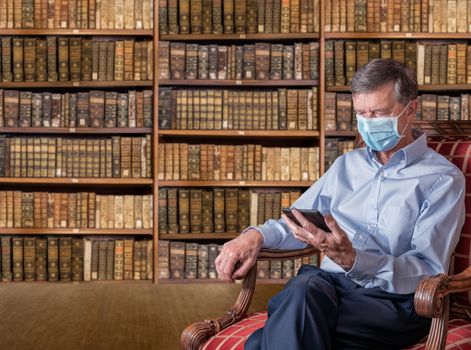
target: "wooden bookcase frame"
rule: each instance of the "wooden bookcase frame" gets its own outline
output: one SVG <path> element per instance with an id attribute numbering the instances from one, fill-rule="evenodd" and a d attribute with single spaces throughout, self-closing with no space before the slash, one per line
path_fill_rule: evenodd
<path id="1" fill-rule="evenodd" d="M 159 236 L 158 227 L 158 193 L 160 187 L 210 187 L 214 186 L 237 187 L 308 188 L 312 182 L 300 181 L 296 182 L 268 181 L 168 181 L 158 180 L 158 146 L 160 141 L 167 141 L 173 138 L 186 138 L 190 140 L 220 137 L 233 140 L 250 140 L 254 139 L 304 141 L 317 138 L 319 147 L 319 165 L 320 175 L 324 174 L 325 150 L 326 137 L 355 137 L 356 131 L 325 131 L 324 104 L 325 92 L 347 92 L 351 89 L 347 86 L 325 87 L 325 41 L 329 39 L 400 39 L 409 40 L 428 39 L 451 40 L 471 40 L 471 33 L 406 33 L 402 32 L 384 33 L 325 32 L 325 0 L 320 0 L 319 33 L 253 34 L 229 34 L 215 35 L 211 34 L 169 35 L 159 36 L 159 2 L 155 0 L 153 12 L 154 26 L 153 30 L 103 30 L 81 29 L 1 29 L 1 36 L 43 36 L 47 35 L 68 36 L 151 37 L 154 43 L 153 60 L 154 72 L 152 81 L 111 81 L 99 82 L 95 81 L 65 82 L 0 82 L 0 89 L 21 89 L 42 88 L 46 89 L 69 88 L 94 88 L 151 87 L 153 91 L 153 128 L 0 128 L 0 134 L 94 134 L 98 135 L 121 134 L 152 134 L 153 174 L 151 179 L 63 178 L 0 178 L 0 185 L 19 186 L 30 185 L 83 186 L 110 186 L 126 188 L 152 188 L 154 213 L 153 218 L 153 229 L 15 229 L 0 229 L 0 234 L 29 235 L 35 234 L 82 235 L 121 235 L 152 236 L 154 244 L 154 262 L 153 283 L 175 284 L 194 283 L 218 283 L 215 279 L 199 280 L 184 279 L 180 280 L 158 280 L 158 239 L 199 241 L 214 240 L 226 240 L 236 237 L 238 233 L 218 233 L 168 234 Z M 159 130 L 158 121 L 159 86 L 258 87 L 318 87 L 318 131 L 255 130 Z M 319 81 L 303 80 L 274 81 L 240 80 L 158 80 L 158 52 L 159 40 L 168 41 L 199 42 L 245 42 L 268 41 L 293 42 L 297 40 L 313 40 L 319 42 Z M 471 91 L 471 84 L 461 85 L 426 85 L 418 87 L 420 91 Z M 284 283 L 284 279 L 259 281 L 266 284 Z M 439 128 L 448 122 L 426 122 Z M 458 125 L 456 129 L 458 134 L 462 128 Z"/>

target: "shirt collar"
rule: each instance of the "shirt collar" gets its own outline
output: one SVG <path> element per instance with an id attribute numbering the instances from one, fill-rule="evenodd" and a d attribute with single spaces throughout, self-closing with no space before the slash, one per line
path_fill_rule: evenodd
<path id="1" fill-rule="evenodd" d="M 411 143 L 399 150 L 391 157 L 390 162 L 394 159 L 398 161 L 404 160 L 404 167 L 407 166 L 424 154 L 428 148 L 427 143 L 426 134 L 416 129 L 413 129 L 413 135 L 416 139 Z M 368 146 L 366 146 L 367 154 L 369 161 L 372 162 L 375 160 L 374 151 Z"/>

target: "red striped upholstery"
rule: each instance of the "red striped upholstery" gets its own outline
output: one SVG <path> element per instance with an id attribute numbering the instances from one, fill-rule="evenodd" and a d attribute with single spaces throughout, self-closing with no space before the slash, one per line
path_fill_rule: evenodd
<path id="1" fill-rule="evenodd" d="M 229 327 L 212 338 L 203 346 L 202 350 L 243 350 L 245 342 L 249 335 L 263 326 L 267 318 L 267 314 L 259 312 L 250 315 L 246 318 L 238 323 Z M 448 335 L 447 339 L 446 350 L 471 350 L 471 322 L 459 319 L 449 321 Z M 420 343 L 407 350 L 425 350 L 426 339 Z"/>
<path id="2" fill-rule="evenodd" d="M 241 321 L 229 327 L 207 341 L 201 350 L 243 350 L 244 344 L 249 335 L 258 329 L 264 326 L 267 318 L 266 312 L 258 312 L 250 315 Z M 442 137 L 429 140 L 429 146 L 444 156 L 462 170 L 466 178 L 467 190 L 471 192 L 471 137 L 465 138 L 453 138 Z M 452 273 L 459 273 L 471 265 L 471 193 L 466 193 L 466 219 L 459 243 L 455 251 L 454 262 L 452 268 Z M 446 350 L 471 350 L 471 322 L 461 319 L 457 319 L 449 322 Z M 407 350 L 421 350 L 425 349 L 425 339 L 424 341 Z"/>
<path id="3" fill-rule="evenodd" d="M 447 340 L 445 348 L 447 350 L 471 350 L 471 323 L 468 321 L 460 319 L 457 319 L 449 321 L 448 332 Z M 425 350 L 425 341 L 412 347 L 408 348 L 408 350 Z"/>
<path id="4" fill-rule="evenodd" d="M 227 328 L 213 337 L 203 346 L 202 350 L 243 350 L 244 345 L 246 340 L 249 336 L 251 334 L 258 329 L 263 327 L 267 319 L 267 315 L 266 312 L 259 312 L 250 315 L 239 322 Z"/>

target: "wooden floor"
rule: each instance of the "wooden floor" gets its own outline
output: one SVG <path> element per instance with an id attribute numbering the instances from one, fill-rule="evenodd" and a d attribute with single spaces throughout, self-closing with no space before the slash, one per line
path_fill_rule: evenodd
<path id="1" fill-rule="evenodd" d="M 155 285 L 140 282 L 118 283 L 82 283 L 78 284 L 60 283 L 21 283 L 0 283 L 0 349 L 17 350 L 75 350 L 79 349 L 102 350 L 164 350 L 179 349 L 179 336 L 184 327 L 193 322 L 222 314 L 234 302 L 241 285 L 212 284 L 190 285 Z M 255 311 L 265 308 L 268 299 L 283 287 L 279 285 L 258 285 L 250 310 Z"/>

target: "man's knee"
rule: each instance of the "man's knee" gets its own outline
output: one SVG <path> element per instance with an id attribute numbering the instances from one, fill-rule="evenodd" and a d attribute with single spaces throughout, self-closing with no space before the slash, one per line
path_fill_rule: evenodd
<path id="1" fill-rule="evenodd" d="M 307 303 L 316 303 L 317 301 L 324 302 L 329 301 L 336 304 L 337 298 L 333 282 L 328 273 L 320 269 L 305 265 L 302 268 L 296 277 L 291 279 L 281 292 L 269 300 L 269 311 L 273 311 L 278 308 L 281 304 L 297 305 L 304 305 Z"/>

